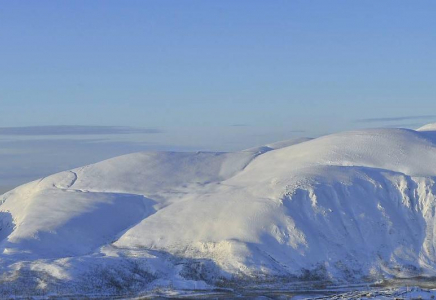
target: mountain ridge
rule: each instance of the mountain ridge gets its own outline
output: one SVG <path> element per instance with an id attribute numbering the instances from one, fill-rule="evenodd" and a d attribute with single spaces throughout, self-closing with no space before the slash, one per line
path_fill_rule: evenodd
<path id="1" fill-rule="evenodd" d="M 273 278 L 295 282 L 317 281 L 322 282 L 366 282 L 399 277 L 436 276 L 436 242 L 434 232 L 436 204 L 436 127 L 432 124 L 416 131 L 405 129 L 373 129 L 344 132 L 311 139 L 286 141 L 232 153 L 197 152 L 193 153 L 139 153 L 121 156 L 98 163 L 52 175 L 17 188 L 0 196 L 1 258 L 3 262 L 2 271 L 6 279 L 13 270 L 43 270 L 55 275 L 43 281 L 50 287 L 56 282 L 83 287 L 80 277 L 99 269 L 123 267 L 128 276 L 140 271 L 144 278 L 138 281 L 137 291 L 159 286 L 181 288 L 208 288 L 234 282 L 268 283 Z M 17 276 L 10 284 L 19 284 L 23 278 Z M 82 263 L 91 259 L 97 261 L 89 265 Z"/>

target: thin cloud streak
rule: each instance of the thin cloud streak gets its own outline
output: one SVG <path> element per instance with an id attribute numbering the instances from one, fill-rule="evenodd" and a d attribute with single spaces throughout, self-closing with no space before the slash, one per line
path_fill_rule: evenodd
<path id="1" fill-rule="evenodd" d="M 141 128 L 122 126 L 79 126 L 61 125 L 59 126 L 38 126 L 16 127 L 0 127 L 0 135 L 15 136 L 33 136 L 64 135 L 112 135 L 135 134 L 153 134 L 162 133 L 162 130 L 151 128 Z"/>
<path id="2" fill-rule="evenodd" d="M 369 123 L 388 122 L 402 121 L 411 120 L 421 120 L 436 119 L 436 115 L 421 115 L 417 116 L 404 116 L 400 117 L 380 118 L 371 118 L 361 119 L 355 120 L 355 122 L 360 123 Z"/>

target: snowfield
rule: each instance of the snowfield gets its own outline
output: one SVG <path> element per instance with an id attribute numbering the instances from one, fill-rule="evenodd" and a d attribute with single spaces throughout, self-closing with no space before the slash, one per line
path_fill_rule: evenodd
<path id="1" fill-rule="evenodd" d="M 436 123 L 417 130 L 399 129 L 376 129 L 345 132 L 312 139 L 300 139 L 277 143 L 233 153 L 139 153 L 126 155 L 51 176 L 26 184 L 0 196 L 0 296 L 21 295 L 120 295 L 129 296 L 204 290 L 236 291 L 249 287 L 268 290 L 304 291 L 339 286 L 367 286 L 373 283 L 415 278 L 430 281 L 436 276 Z"/>

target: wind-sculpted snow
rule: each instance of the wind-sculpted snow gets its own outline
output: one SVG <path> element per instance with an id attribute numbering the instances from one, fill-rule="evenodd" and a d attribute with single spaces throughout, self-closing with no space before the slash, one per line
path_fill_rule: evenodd
<path id="1" fill-rule="evenodd" d="M 318 138 L 276 143 L 235 153 L 140 153 L 127 155 L 51 176 L 20 187 L 0 197 L 0 225 L 2 278 L 5 293 L 17 286 L 31 286 L 32 290 L 61 291 L 68 293 L 86 290 L 90 293 L 136 293 L 157 288 L 196 289 L 256 284 L 260 286 L 290 286 L 304 282 L 373 282 L 380 279 L 426 277 L 436 276 L 436 251 L 435 226 L 436 126 L 429 125 L 418 131 L 402 129 L 376 129 L 339 133 Z M 28 271 L 35 282 L 25 284 Z"/>

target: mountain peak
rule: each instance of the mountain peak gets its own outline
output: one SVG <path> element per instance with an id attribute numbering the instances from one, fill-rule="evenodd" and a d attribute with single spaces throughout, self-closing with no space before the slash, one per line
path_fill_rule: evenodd
<path id="1" fill-rule="evenodd" d="M 332 134 L 309 140 L 303 139 L 280 142 L 245 151 L 229 153 L 196 152 L 190 153 L 163 152 L 130 154 L 50 176 L 17 188 L 0 197 L 0 258 L 4 267 L 44 278 L 46 270 L 53 270 L 45 283 L 48 291 L 59 290 L 59 283 L 93 291 L 120 282 L 133 282 L 126 292 L 152 290 L 158 283 L 178 289 L 213 288 L 229 281 L 234 286 L 270 286 L 272 277 L 280 284 L 284 279 L 336 283 L 377 281 L 381 278 L 436 276 L 436 240 L 434 236 L 436 201 L 436 143 L 429 141 L 430 134 L 404 129 L 369 129 Z M 14 288 L 25 285 L 29 277 L 10 273 L 9 281 L 2 281 L 2 287 Z M 436 124 L 429 124 L 418 130 L 425 131 L 436 130 Z"/>
<path id="2" fill-rule="evenodd" d="M 432 123 L 425 125 L 417 129 L 417 131 L 436 131 L 436 123 Z"/>

